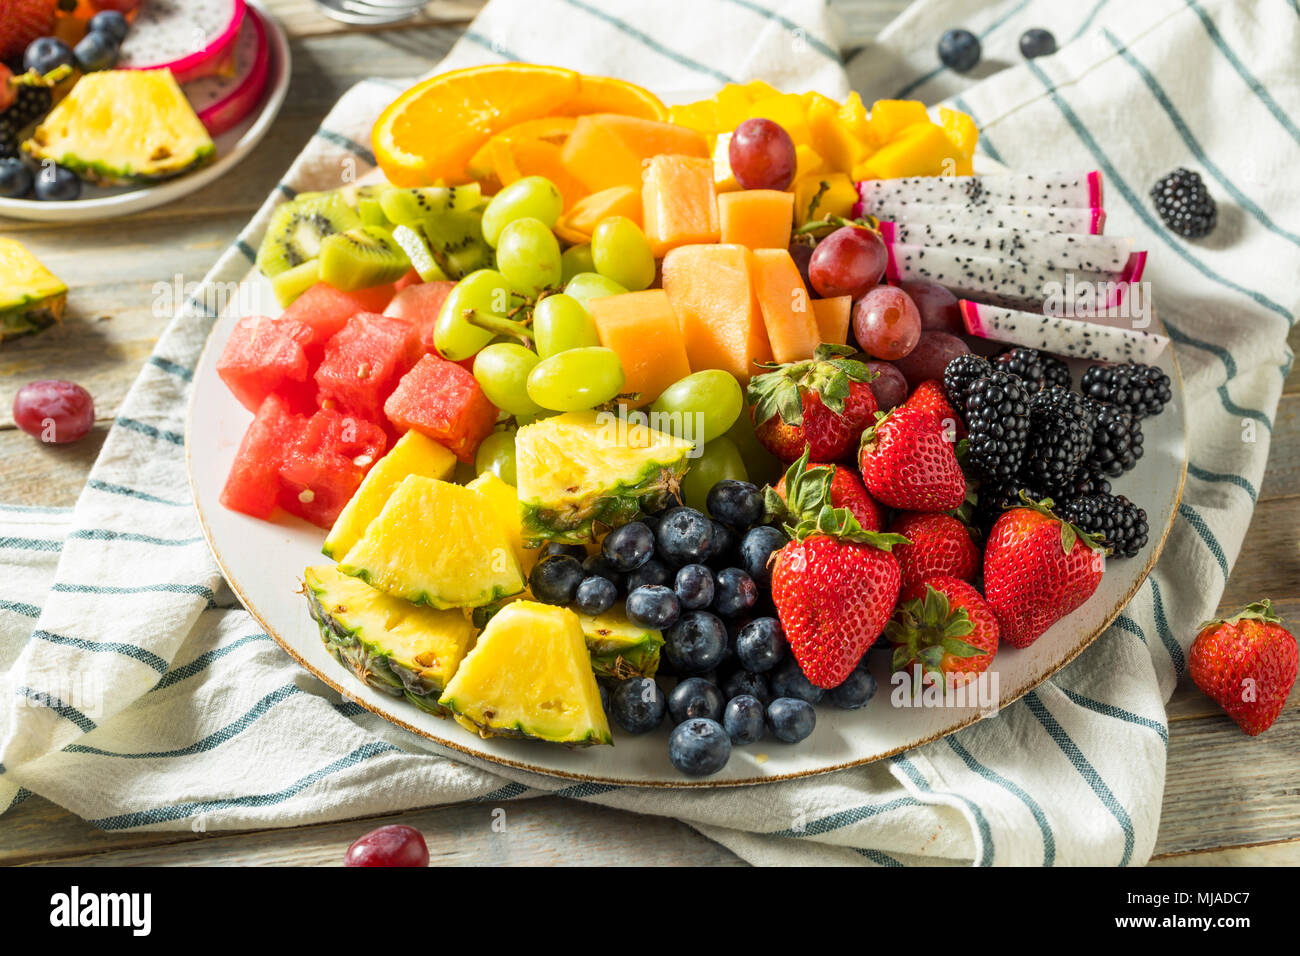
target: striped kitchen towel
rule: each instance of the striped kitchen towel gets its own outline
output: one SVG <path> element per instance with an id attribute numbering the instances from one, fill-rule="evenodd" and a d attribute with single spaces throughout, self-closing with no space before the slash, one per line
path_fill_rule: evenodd
<path id="1" fill-rule="evenodd" d="M 37 792 L 105 828 L 239 828 L 293 825 L 463 800 L 502 801 L 549 793 L 644 813 L 676 816 L 755 863 L 1132 865 L 1150 856 L 1158 825 L 1168 736 L 1163 704 L 1183 670 L 1194 623 L 1212 611 L 1238 550 L 1262 476 L 1273 415 L 1291 359 L 1284 340 L 1297 308 L 1297 198 L 1286 177 L 1297 156 L 1300 91 L 1293 81 L 1300 17 L 1288 1 L 1154 0 L 1137 4 L 922 0 L 850 63 L 843 62 L 830 13 L 820 0 L 663 0 L 653 5 L 617 0 L 491 0 L 444 65 L 527 59 L 622 75 L 666 94 L 757 76 L 789 90 L 813 88 L 838 97 L 852 84 L 868 99 L 897 95 L 951 99 L 979 119 L 985 151 L 1017 169 L 1101 168 L 1110 186 L 1110 225 L 1151 251 L 1150 271 L 1183 368 L 1193 429 L 1186 496 L 1160 565 L 1116 624 L 1071 665 L 999 716 L 891 760 L 819 777 L 749 788 L 670 792 L 563 781 L 450 759 L 334 694 L 296 666 L 234 602 L 201 538 L 185 477 L 182 429 L 191 373 L 214 318 L 196 301 L 177 313 L 130 394 L 74 511 L 0 508 L 0 809 Z M 394 89 L 387 81 L 362 83 L 342 99 L 274 195 L 208 277 L 214 284 L 242 279 L 271 208 L 294 191 L 335 186 L 340 162 L 370 163 L 367 129 Z M 1161 226 L 1144 195 L 1155 178 L 1179 164 L 1199 168 L 1221 204 L 1220 228 L 1205 242 L 1185 242 Z M 987 65 L 967 78 L 939 69 L 932 51 L 944 28 L 965 24 L 982 36 Z M 1014 39 L 1030 25 L 1051 28 L 1063 47 L 1054 57 L 1022 63 Z"/>

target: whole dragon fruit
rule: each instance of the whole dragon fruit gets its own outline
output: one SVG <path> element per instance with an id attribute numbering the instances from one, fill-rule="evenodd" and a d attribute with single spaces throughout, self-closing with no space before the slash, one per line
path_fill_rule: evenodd
<path id="1" fill-rule="evenodd" d="M 236 43 L 247 12 L 245 0 L 144 0 L 120 49 L 116 68 L 140 70 L 169 68 L 179 83 L 187 83 L 220 72 L 234 72 L 235 66 L 232 62 Z"/>

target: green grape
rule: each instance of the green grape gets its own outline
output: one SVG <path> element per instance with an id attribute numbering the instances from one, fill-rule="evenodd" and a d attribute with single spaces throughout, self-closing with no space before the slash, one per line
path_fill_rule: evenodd
<path id="1" fill-rule="evenodd" d="M 776 483 L 785 471 L 785 465 L 761 444 L 756 437 L 750 410 L 745 406 L 725 436 L 737 447 L 752 481 L 757 484 Z"/>
<path id="2" fill-rule="evenodd" d="M 497 246 L 496 259 L 497 268 L 511 283 L 519 293 L 533 299 L 542 290 L 560 284 L 562 267 L 559 243 L 549 227 L 539 219 L 529 217 L 512 221 L 501 232 Z"/>
<path id="3" fill-rule="evenodd" d="M 708 493 L 717 482 L 726 479 L 748 480 L 748 474 L 742 456 L 734 443 L 728 437 L 720 436 L 704 445 L 699 457 L 688 459 L 689 468 L 682 482 L 682 491 L 686 505 L 707 514 L 706 502 Z"/>
<path id="4" fill-rule="evenodd" d="M 477 353 L 474 359 L 473 374 L 489 400 L 499 408 L 513 415 L 533 415 L 542 408 L 529 398 L 527 388 L 528 376 L 540 360 L 537 354 L 520 344 L 509 342 L 491 343 Z"/>
<path id="5" fill-rule="evenodd" d="M 589 303 L 594 299 L 625 293 L 627 289 L 613 280 L 594 272 L 585 272 L 575 276 L 566 283 L 564 292 L 579 302 L 584 309 L 589 309 Z"/>
<path id="6" fill-rule="evenodd" d="M 593 235 L 591 245 L 593 261 L 597 272 L 617 282 L 629 290 L 638 291 L 648 288 L 655 278 L 655 259 L 649 243 L 641 229 L 629 218 L 622 216 L 612 216 L 601 220 Z"/>
<path id="7" fill-rule="evenodd" d="M 565 285 L 577 274 L 596 271 L 590 244 L 573 245 L 562 253 L 562 281 Z"/>
<path id="8" fill-rule="evenodd" d="M 559 411 L 576 411 L 589 409 L 615 398 L 623 387 L 624 375 L 619 358 L 613 350 L 599 347 L 585 347 L 565 351 L 542 360 L 529 375 L 527 385 L 528 396 L 535 402 L 545 408 Z"/>
<path id="9" fill-rule="evenodd" d="M 522 218 L 535 218 L 540 220 L 549 228 L 554 226 L 563 209 L 563 200 L 559 191 L 551 181 L 541 176 L 528 176 L 518 180 L 503 189 L 492 198 L 482 216 L 482 230 L 484 238 L 489 245 L 495 248 L 504 229 L 509 223 Z"/>
<path id="10" fill-rule="evenodd" d="M 694 442 L 710 442 L 727 432 L 737 420 L 743 408 L 743 395 L 738 381 L 729 372 L 714 369 L 696 372 L 681 379 L 669 386 L 650 406 L 651 415 L 658 413 L 669 417 L 666 422 L 652 423 L 658 428 Z"/>
<path id="11" fill-rule="evenodd" d="M 494 431 L 481 442 L 475 455 L 475 469 L 478 476 L 490 472 L 513 487 L 516 483 L 515 431 Z"/>
<path id="12" fill-rule="evenodd" d="M 474 355 L 494 338 L 495 332 L 472 323 L 466 316 L 467 312 L 475 313 L 477 317 L 489 321 L 493 319 L 503 320 L 510 307 L 511 288 L 509 282 L 499 271 L 483 269 L 471 273 L 459 281 L 448 296 L 435 323 L 434 340 L 439 354 L 452 361 L 459 361 Z"/>
<path id="13" fill-rule="evenodd" d="M 538 356 L 544 359 L 570 349 L 601 345 L 598 330 L 592 318 L 577 300 L 567 294 L 553 294 L 541 299 L 534 308 L 532 330 Z"/>

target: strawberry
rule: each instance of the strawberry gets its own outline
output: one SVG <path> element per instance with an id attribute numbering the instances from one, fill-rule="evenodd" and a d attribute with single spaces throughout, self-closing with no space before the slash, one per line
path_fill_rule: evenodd
<path id="1" fill-rule="evenodd" d="M 980 552 L 972 538 L 970 529 L 954 516 L 942 513 L 903 512 L 894 519 L 888 530 L 907 538 L 911 543 L 899 546 L 893 551 L 899 563 L 904 591 L 927 578 L 938 575 L 950 576 L 966 581 L 972 581 L 980 568 Z"/>
<path id="2" fill-rule="evenodd" d="M 984 593 L 998 620 L 1002 639 L 1016 647 L 1028 647 L 1057 621 L 1084 603 L 1095 592 L 1103 573 L 1105 550 L 1096 539 L 1051 512 L 1051 498 L 1036 502 L 1022 494 L 1025 505 L 1006 510 L 992 527 L 984 553 Z"/>
<path id="3" fill-rule="evenodd" d="M 953 687 L 968 683 L 989 666 L 996 652 L 999 639 L 999 626 L 995 615 L 978 591 L 967 582 L 951 576 L 937 575 L 917 582 L 902 590 L 899 606 L 886 627 L 885 634 L 893 647 L 892 670 L 919 670 L 941 677 L 946 686 Z"/>
<path id="4" fill-rule="evenodd" d="M 950 442 L 966 436 L 965 424 L 949 402 L 941 382 L 934 380 L 926 380 L 919 384 L 904 404 L 907 407 L 917 408 L 930 412 L 940 421 L 945 435 Z"/>
<path id="5" fill-rule="evenodd" d="M 20 57 L 32 41 L 40 37 L 49 35 L 53 32 L 58 0 L 0 0 L 0 60 L 9 60 Z"/>
<path id="6" fill-rule="evenodd" d="M 777 553 L 772 577 L 771 592 L 783 629 L 804 675 L 816 686 L 832 689 L 843 682 L 882 632 L 899 595 L 900 571 L 890 548 L 906 539 L 863 529 L 849 510 L 830 506 L 831 469 L 823 466 L 808 468 L 806 453 L 785 474 L 791 507 L 786 530 L 793 539 Z"/>
<path id="7" fill-rule="evenodd" d="M 954 444 L 945 438 L 940 422 L 927 411 L 905 405 L 888 413 L 878 413 L 876 423 L 863 432 L 859 453 L 859 464 L 866 487 L 877 501 L 897 509 L 932 512 L 953 510 L 965 501 L 966 481 L 955 453 Z"/>
<path id="8" fill-rule="evenodd" d="M 870 531 L 879 531 L 883 524 L 883 516 L 881 506 L 872 499 L 856 472 L 844 466 L 830 465 L 813 465 L 810 467 L 828 467 L 832 469 L 832 479 L 830 489 L 830 501 L 832 508 L 844 508 L 851 512 L 863 529 Z M 784 502 L 786 497 L 784 475 L 775 486 L 776 495 Z"/>
<path id="9" fill-rule="evenodd" d="M 1273 611 L 1269 600 L 1249 605 L 1235 616 L 1203 623 L 1190 649 L 1190 674 L 1195 684 L 1218 703 L 1246 734 L 1254 736 L 1269 728 L 1279 715 L 1296 680 L 1300 658 L 1295 637 L 1283 627 L 1280 619 Z"/>
<path id="10" fill-rule="evenodd" d="M 822 344 L 813 359 L 781 365 L 761 364 L 768 372 L 755 376 L 748 387 L 747 398 L 752 407 L 756 438 L 773 454 L 787 464 L 793 462 L 808 448 L 813 461 L 836 461 L 846 456 L 856 445 L 864 429 L 873 421 L 878 405 L 868 383 L 874 376 L 864 363 L 847 358 L 854 352 L 847 346 Z"/>

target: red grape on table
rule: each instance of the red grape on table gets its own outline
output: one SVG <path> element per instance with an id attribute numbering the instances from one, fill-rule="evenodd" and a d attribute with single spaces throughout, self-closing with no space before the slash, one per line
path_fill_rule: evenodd
<path id="1" fill-rule="evenodd" d="M 769 119 L 754 118 L 742 122 L 734 131 L 728 145 L 728 157 L 732 173 L 743 189 L 769 189 L 782 191 L 787 190 L 793 180 L 797 164 L 795 145 L 789 135 L 780 125 Z"/>
<path id="2" fill-rule="evenodd" d="M 809 262 L 809 278 L 817 294 L 827 299 L 847 294 L 855 299 L 862 296 L 879 283 L 886 270 L 888 255 L 883 241 L 875 231 L 863 227 L 845 226 L 834 231 L 818 242 Z"/>
<path id="3" fill-rule="evenodd" d="M 908 384 L 902 372 L 891 362 L 879 360 L 871 360 L 865 363 L 875 376 L 868 384 L 876 398 L 879 411 L 888 411 L 900 405 L 907 399 L 909 392 Z"/>
<path id="4" fill-rule="evenodd" d="M 893 361 L 908 355 L 915 347 L 921 336 L 921 328 L 918 310 L 910 298 L 898 288 L 890 286 L 877 286 L 866 293 L 853 305 L 852 328 L 859 347 L 871 357 Z"/>
<path id="5" fill-rule="evenodd" d="M 346 851 L 344 867 L 428 867 L 430 856 L 423 835 L 413 827 L 402 825 L 388 825 L 369 832 L 356 840 Z"/>
<path id="6" fill-rule="evenodd" d="M 905 378 L 910 390 L 925 380 L 942 380 L 948 362 L 960 355 L 969 354 L 970 350 L 965 341 L 952 334 L 941 331 L 922 331 L 915 347 L 905 356 L 895 361 L 895 365 Z"/>
<path id="7" fill-rule="evenodd" d="M 28 383 L 20 388 L 14 398 L 12 414 L 16 425 L 30 435 L 50 444 L 63 444 L 78 441 L 92 430 L 95 417 L 93 397 L 84 388 L 74 383 L 62 380 L 41 380 Z"/>
<path id="8" fill-rule="evenodd" d="M 959 335 L 965 331 L 957 297 L 945 287 L 931 280 L 921 279 L 899 283 L 899 287 L 905 291 L 913 301 L 920 313 L 922 331 L 941 331 Z"/>

